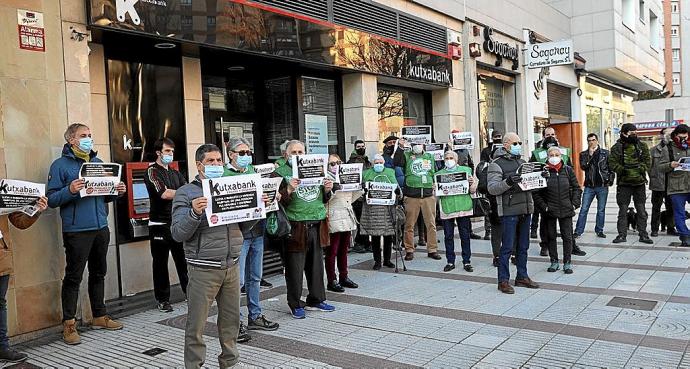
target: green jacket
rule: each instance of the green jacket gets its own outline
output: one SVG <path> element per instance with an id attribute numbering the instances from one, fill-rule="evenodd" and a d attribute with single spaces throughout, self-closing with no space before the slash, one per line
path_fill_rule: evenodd
<path id="1" fill-rule="evenodd" d="M 632 186 L 643 185 L 647 183 L 647 174 L 651 166 L 651 160 L 649 148 L 645 143 L 641 142 L 634 144 L 624 143 L 619 139 L 611 149 L 608 163 L 611 170 L 617 174 L 617 185 L 621 186 Z"/>
<path id="2" fill-rule="evenodd" d="M 395 184 L 397 183 L 394 169 L 386 168 L 380 173 L 375 172 L 373 168 L 363 171 L 363 182 L 379 182 Z"/>
<path id="3" fill-rule="evenodd" d="M 289 220 L 298 222 L 305 221 L 318 221 L 326 218 L 326 208 L 324 202 L 323 186 L 299 186 L 292 194 L 289 199 L 282 199 L 281 201 L 285 205 L 285 212 Z M 292 168 L 288 165 L 284 165 L 277 168 L 275 172 L 287 181 L 292 180 Z"/>
<path id="4" fill-rule="evenodd" d="M 275 161 L 275 164 L 279 167 L 285 165 L 287 162 L 285 158 L 283 156 Z"/>
<path id="5" fill-rule="evenodd" d="M 674 142 L 670 142 L 662 151 L 661 149 L 662 154 L 657 167 L 659 171 L 666 174 L 666 187 L 667 195 L 690 193 L 690 171 L 674 171 L 670 164 L 672 160 L 678 162 L 680 158 L 686 157 L 690 157 L 690 149 L 684 150 L 679 148 Z M 673 158 L 670 157 L 672 153 Z"/>
<path id="6" fill-rule="evenodd" d="M 440 208 L 441 216 L 442 219 L 449 219 L 459 217 L 461 212 L 471 211 L 473 207 L 472 199 L 469 193 L 464 195 L 438 196 Z M 467 173 L 468 178 L 472 176 L 472 168 L 465 166 L 456 166 L 452 169 L 448 169 L 444 168 L 435 174 L 440 175 L 452 173 L 464 172 Z"/>
<path id="7" fill-rule="evenodd" d="M 246 174 L 252 174 L 256 173 L 252 165 L 249 165 L 245 171 L 244 172 L 240 172 L 240 171 L 233 169 L 235 168 L 229 169 L 227 165 L 225 167 L 224 165 L 224 170 L 223 177 L 232 176 Z"/>
<path id="8" fill-rule="evenodd" d="M 421 156 L 416 155 L 411 152 L 405 152 L 405 166 L 404 170 L 405 176 L 405 184 L 406 188 L 418 189 L 422 188 L 433 189 L 433 179 L 435 172 L 435 161 L 434 156 L 425 151 Z"/>

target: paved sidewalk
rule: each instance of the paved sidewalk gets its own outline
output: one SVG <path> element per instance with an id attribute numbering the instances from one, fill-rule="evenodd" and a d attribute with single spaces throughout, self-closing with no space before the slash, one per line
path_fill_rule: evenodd
<path id="1" fill-rule="evenodd" d="M 414 260 L 407 263 L 408 270 L 396 274 L 391 268 L 373 272 L 371 256 L 367 254 L 350 254 L 351 276 L 361 287 L 342 294 L 329 293 L 328 298 L 338 309 L 333 313 L 309 312 L 305 320 L 294 320 L 289 316 L 282 275 L 269 279 L 276 287 L 262 293 L 263 307 L 268 318 L 281 324 L 279 331 L 253 333 L 253 340 L 239 347 L 243 367 L 322 368 L 640 368 L 690 368 L 688 349 L 690 334 L 690 250 L 668 246 L 678 238 L 665 236 L 654 238 L 654 245 L 639 244 L 636 234 L 629 232 L 628 243 L 615 245 L 610 243 L 615 235 L 616 197 L 610 193 L 606 225 L 607 239 L 596 238 L 593 228 L 595 206 L 591 209 L 586 234 L 577 242 L 588 254 L 583 257 L 573 256 L 574 274 L 547 273 L 548 258 L 540 257 L 536 240 L 531 244 L 528 267 L 531 277 L 542 285 L 537 291 L 517 287 L 514 295 L 503 295 L 496 289 L 496 271 L 491 264 L 490 241 L 472 241 L 474 273 L 467 273 L 460 267 L 448 273 L 442 272 L 445 262 L 426 258 L 424 250 L 419 250 Z M 82 331 L 82 345 L 68 347 L 56 336 L 28 343 L 24 349 L 31 355 L 30 364 L 40 367 L 167 368 L 182 367 L 186 305 L 177 303 L 174 313 L 162 313 L 154 310 L 121 319 L 126 328 L 119 332 Z M 209 368 L 217 367 L 218 346 L 214 311 L 209 315 L 207 364 Z M 151 356 L 142 353 L 158 347 L 166 352 Z M 622 307 L 611 306 L 613 298 L 624 298 Z"/>

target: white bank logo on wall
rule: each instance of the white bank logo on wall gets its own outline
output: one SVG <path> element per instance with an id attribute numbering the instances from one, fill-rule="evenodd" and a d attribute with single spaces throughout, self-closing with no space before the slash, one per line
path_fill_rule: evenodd
<path id="1" fill-rule="evenodd" d="M 135 5 L 140 2 L 158 6 L 167 7 L 167 2 L 164 0 L 115 0 L 117 20 L 124 23 L 126 20 L 128 14 L 133 24 L 137 25 L 141 25 L 141 20 L 137 11 Z"/>
<path id="2" fill-rule="evenodd" d="M 530 69 L 534 69 L 559 65 L 573 64 L 574 60 L 573 40 L 564 40 L 554 42 L 540 43 L 528 45 L 526 52 L 527 66 Z"/>
<path id="3" fill-rule="evenodd" d="M 438 70 L 433 67 L 426 67 L 422 65 L 415 65 L 411 62 L 409 62 L 408 69 L 408 73 L 407 78 L 411 78 L 426 81 L 445 84 L 450 84 L 450 74 L 448 70 Z"/>

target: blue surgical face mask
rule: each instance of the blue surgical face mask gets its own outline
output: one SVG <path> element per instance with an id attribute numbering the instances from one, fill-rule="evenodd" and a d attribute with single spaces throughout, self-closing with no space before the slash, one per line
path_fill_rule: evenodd
<path id="1" fill-rule="evenodd" d="M 384 164 L 378 163 L 373 165 L 373 168 L 375 172 L 380 173 L 384 170 Z"/>
<path id="2" fill-rule="evenodd" d="M 204 173 L 206 178 L 214 179 L 215 178 L 221 178 L 224 172 L 224 169 L 222 165 L 204 165 Z"/>
<path id="3" fill-rule="evenodd" d="M 247 168 L 252 162 L 252 156 L 250 155 L 244 155 L 242 156 L 237 156 L 236 162 L 239 167 L 242 168 Z"/>
<path id="4" fill-rule="evenodd" d="M 83 137 L 85 138 L 80 138 L 79 141 L 78 146 L 81 151 L 88 153 L 92 150 L 93 146 L 93 139 L 90 137 Z"/>
<path id="5" fill-rule="evenodd" d="M 173 159 L 173 155 L 162 155 L 161 158 L 161 162 L 166 165 L 172 163 Z"/>
<path id="6" fill-rule="evenodd" d="M 520 156 L 522 155 L 522 146 L 520 145 L 511 145 L 510 150 L 511 155 Z"/>

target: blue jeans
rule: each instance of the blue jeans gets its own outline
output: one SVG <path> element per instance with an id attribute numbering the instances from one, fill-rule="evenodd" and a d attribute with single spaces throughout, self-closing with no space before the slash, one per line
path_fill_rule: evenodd
<path id="1" fill-rule="evenodd" d="M 447 263 L 454 264 L 456 258 L 454 244 L 454 234 L 455 224 L 457 224 L 461 242 L 463 264 L 469 264 L 471 256 L 470 240 L 471 226 L 471 221 L 469 217 L 460 217 L 456 218 L 443 220 L 445 250 Z"/>
<path id="2" fill-rule="evenodd" d="M 685 193 L 681 194 L 674 194 L 670 195 L 673 207 L 673 213 L 674 221 L 676 228 L 677 232 L 681 238 L 690 236 L 690 232 L 686 224 L 685 207 L 686 203 L 690 202 L 690 193 Z"/>
<path id="3" fill-rule="evenodd" d="M 264 241 L 262 236 L 257 238 L 244 239 L 239 262 L 240 268 L 240 287 L 244 286 L 247 294 L 247 306 L 249 314 L 249 319 L 254 320 L 261 314 L 260 299 L 260 281 L 262 277 L 263 265 L 263 259 Z"/>
<path id="4" fill-rule="evenodd" d="M 510 279 L 510 272 L 509 268 L 510 262 L 510 257 L 513 251 L 513 246 L 517 237 L 516 263 L 517 265 L 517 274 L 516 279 L 523 279 L 528 278 L 527 267 L 527 253 L 529 245 L 531 214 L 514 216 L 502 216 L 503 232 L 502 241 L 499 258 L 498 277 L 498 282 L 508 282 Z"/>
<path id="5" fill-rule="evenodd" d="M 603 230 L 605 219 L 605 211 L 609 189 L 606 185 L 602 187 L 585 187 L 582 197 L 582 202 L 576 226 L 575 233 L 577 235 L 583 234 L 587 219 L 587 215 L 594 198 L 596 197 L 597 201 L 597 209 L 595 231 L 596 233 L 603 232 Z"/>
<path id="6" fill-rule="evenodd" d="M 9 342 L 7 334 L 8 333 L 7 318 L 7 307 L 6 294 L 7 294 L 10 277 L 10 274 L 6 275 L 0 276 L 0 349 L 7 350 L 9 347 Z"/>

